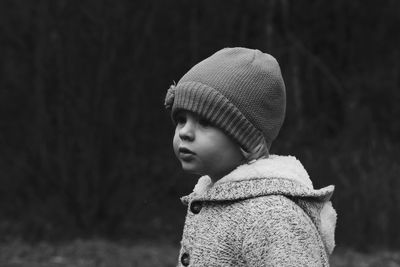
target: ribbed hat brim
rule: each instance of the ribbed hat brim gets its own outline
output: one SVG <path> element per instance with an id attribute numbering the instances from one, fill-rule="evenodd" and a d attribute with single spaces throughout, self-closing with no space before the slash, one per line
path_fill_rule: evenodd
<path id="1" fill-rule="evenodd" d="M 174 89 L 174 100 L 172 108 L 172 114 L 173 120 L 178 110 L 187 110 L 195 113 L 211 122 L 214 125 L 221 129 L 237 142 L 241 147 L 247 151 L 253 151 L 263 140 L 263 136 L 262 132 L 255 128 L 240 111 L 227 98 L 217 91 L 207 85 L 197 82 L 184 82 L 178 84 Z"/>

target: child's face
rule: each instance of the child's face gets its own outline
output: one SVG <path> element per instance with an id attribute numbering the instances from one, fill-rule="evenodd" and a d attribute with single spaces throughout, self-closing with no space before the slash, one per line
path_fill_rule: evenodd
<path id="1" fill-rule="evenodd" d="M 173 141 L 174 152 L 181 163 L 183 170 L 200 175 L 209 175 L 215 181 L 221 178 L 228 173 L 241 164 L 243 157 L 239 147 L 232 139 L 219 129 L 211 125 L 206 121 L 195 114 L 188 111 L 182 110 L 177 114 L 176 119 L 177 124 Z"/>

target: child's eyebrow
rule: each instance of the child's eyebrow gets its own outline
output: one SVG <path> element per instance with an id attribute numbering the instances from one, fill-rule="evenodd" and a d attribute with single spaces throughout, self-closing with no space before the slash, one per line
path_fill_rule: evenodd
<path id="1" fill-rule="evenodd" d="M 197 118 L 201 118 L 202 117 L 197 114 L 191 111 L 183 109 L 181 109 L 176 112 L 176 116 L 181 115 L 187 115 L 189 114 Z"/>

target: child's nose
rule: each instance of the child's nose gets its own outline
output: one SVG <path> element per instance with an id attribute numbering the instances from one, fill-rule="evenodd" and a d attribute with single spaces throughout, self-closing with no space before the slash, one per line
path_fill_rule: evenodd
<path id="1" fill-rule="evenodd" d="M 187 121 L 183 127 L 179 130 L 179 137 L 183 140 L 190 140 L 190 141 L 194 140 L 194 129 L 195 125 L 193 125 L 193 123 L 189 121 Z"/>

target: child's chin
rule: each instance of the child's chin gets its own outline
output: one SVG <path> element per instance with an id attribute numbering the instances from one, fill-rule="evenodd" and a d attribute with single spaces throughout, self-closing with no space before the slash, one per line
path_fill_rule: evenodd
<path id="1" fill-rule="evenodd" d="M 194 174 L 198 174 L 198 171 L 196 169 L 192 168 L 190 168 L 182 166 L 183 171 L 187 172 L 188 173 Z"/>
<path id="2" fill-rule="evenodd" d="M 202 175 L 202 172 L 196 167 L 198 166 L 194 166 L 191 164 L 187 164 L 189 163 L 182 162 L 182 167 L 183 171 L 187 172 L 188 173 L 200 175 Z"/>

